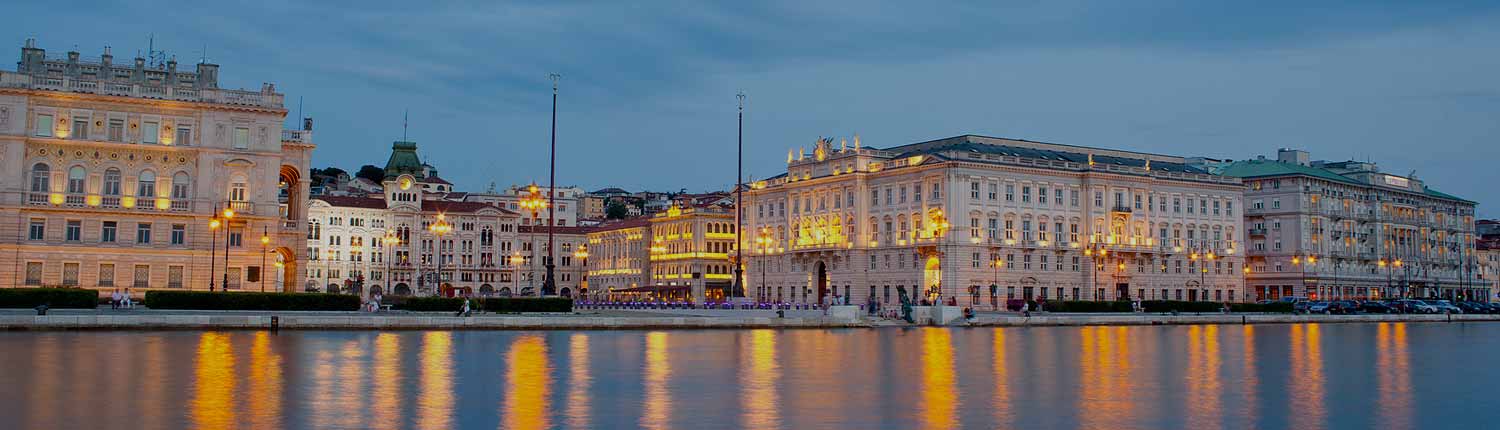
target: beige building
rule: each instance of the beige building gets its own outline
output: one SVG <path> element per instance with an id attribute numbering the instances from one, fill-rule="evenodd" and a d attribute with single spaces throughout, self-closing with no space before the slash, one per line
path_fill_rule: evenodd
<path id="1" fill-rule="evenodd" d="M 687 207 L 674 205 L 652 216 L 650 224 L 650 263 L 651 285 L 656 295 L 670 299 L 705 303 L 724 302 L 733 281 L 733 266 L 729 258 L 734 249 L 734 213 L 732 208 L 710 205 Z"/>
<path id="2" fill-rule="evenodd" d="M 858 303 L 870 299 L 897 304 L 899 290 L 924 298 L 988 306 L 1007 298 L 1083 300 L 1144 299 L 1242 301 L 1241 181 L 1212 174 L 1173 156 L 968 135 L 882 149 L 863 147 L 857 136 L 852 144 L 819 138 L 811 155 L 799 150 L 788 153 L 787 173 L 752 184 L 745 202 L 747 295 L 763 301 L 816 303 L 837 296 Z"/>
<path id="3" fill-rule="evenodd" d="M 1475 273 L 1462 263 L 1475 257 L 1474 202 L 1436 191 L 1415 177 L 1382 173 L 1375 163 L 1312 161 L 1306 151 L 1281 149 L 1276 160 L 1259 159 L 1236 162 L 1223 168 L 1222 174 L 1243 178 L 1246 185 L 1245 225 L 1250 245 L 1251 269 L 1246 280 L 1255 299 L 1291 296 L 1314 298 L 1352 298 L 1488 296 Z"/>
<path id="4" fill-rule="evenodd" d="M 586 288 L 583 254 L 579 252 L 587 240 L 588 227 L 560 226 L 552 227 L 553 243 L 558 249 L 553 255 L 555 260 L 554 271 L 555 295 L 574 297 Z M 548 244 L 548 227 L 520 225 L 518 236 L 521 278 L 520 289 L 521 295 L 531 296 L 541 294 L 545 279 Z"/>
<path id="5" fill-rule="evenodd" d="M 631 296 L 644 296 L 649 292 L 651 283 L 650 238 L 650 217 L 638 217 L 608 222 L 590 229 L 586 236 L 588 246 L 587 277 L 592 297 L 622 300 Z"/>
<path id="6" fill-rule="evenodd" d="M 177 62 L 140 59 L 116 64 L 108 49 L 97 59 L 83 59 L 77 51 L 52 59 L 30 39 L 22 49 L 17 71 L 0 71 L 0 163 L 10 177 L 0 189 L 0 286 L 61 286 L 94 288 L 274 290 L 301 283 L 305 230 L 308 162 L 313 149 L 311 119 L 299 130 L 283 130 L 284 97 L 269 83 L 254 91 L 219 88 L 219 65 L 199 62 L 192 70 L 179 70 Z M 218 229 L 209 225 L 226 206 L 234 212 Z"/>

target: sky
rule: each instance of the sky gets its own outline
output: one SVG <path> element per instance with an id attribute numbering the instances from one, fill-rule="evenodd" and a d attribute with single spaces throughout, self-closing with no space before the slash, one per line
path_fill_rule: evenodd
<path id="1" fill-rule="evenodd" d="M 735 181 L 736 92 L 745 92 L 745 175 L 760 178 L 784 172 L 787 149 L 810 148 L 819 136 L 860 137 L 865 146 L 886 147 L 967 133 L 1176 155 L 1247 159 L 1286 147 L 1310 150 L 1314 159 L 1376 161 L 1386 173 L 1415 174 L 1433 188 L 1480 202 L 1480 216 L 1500 216 L 1500 177 L 1494 162 L 1500 152 L 1500 1 L 1085 1 L 1081 0 L 944 2 L 796 1 L 675 2 L 483 1 L 387 2 L 383 1 L 121 2 L 10 0 L 0 37 L 18 49 L 28 36 L 56 55 L 74 48 L 92 58 L 109 44 L 120 59 L 147 48 L 148 39 L 186 64 L 205 56 L 221 66 L 221 87 L 255 89 L 269 81 L 287 95 L 290 126 L 301 111 L 315 120 L 314 167 L 383 165 L 409 111 L 408 134 L 422 157 L 462 191 L 546 181 L 552 72 L 561 74 L 557 121 L 557 184 L 693 192 L 726 188 Z"/>

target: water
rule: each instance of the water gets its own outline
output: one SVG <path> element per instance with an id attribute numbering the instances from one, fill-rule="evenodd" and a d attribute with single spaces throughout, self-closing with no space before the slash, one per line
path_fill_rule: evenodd
<path id="1" fill-rule="evenodd" d="M 1499 381 L 1500 324 L 1391 324 L 838 330 L 501 332 L 0 332 L 0 428 L 35 429 L 76 428 L 374 428 L 423 428 L 878 429 L 1015 428 L 1153 429 L 1488 428 L 1500 419 L 1494 388 Z"/>

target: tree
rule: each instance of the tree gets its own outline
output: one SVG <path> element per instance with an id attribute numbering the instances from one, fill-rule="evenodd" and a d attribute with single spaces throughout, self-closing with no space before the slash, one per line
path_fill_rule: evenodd
<path id="1" fill-rule="evenodd" d="M 384 169 L 373 165 L 363 165 L 354 176 L 357 178 L 364 178 L 378 184 L 383 181 L 385 174 Z"/>
<path id="2" fill-rule="evenodd" d="M 628 214 L 628 210 L 624 205 L 617 201 L 612 201 L 607 206 L 605 211 L 606 219 L 624 219 Z"/>

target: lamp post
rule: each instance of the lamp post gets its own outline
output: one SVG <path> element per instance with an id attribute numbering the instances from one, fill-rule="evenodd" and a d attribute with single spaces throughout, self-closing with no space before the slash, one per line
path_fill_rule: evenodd
<path id="1" fill-rule="evenodd" d="M 1300 255 L 1294 255 L 1292 259 L 1292 264 L 1299 267 L 1299 281 L 1302 283 L 1305 293 L 1307 280 L 1305 274 L 1307 266 L 1314 266 L 1317 262 L 1317 256 L 1313 255 L 1308 255 L 1304 258 Z M 1310 297 L 1309 299 L 1320 299 L 1321 294 L 1318 292 L 1314 292 L 1314 297 Z"/>
<path id="2" fill-rule="evenodd" d="M 221 283 L 221 288 L 227 292 L 229 285 L 229 255 L 231 243 L 230 242 L 231 228 L 230 224 L 235 214 L 229 202 L 226 203 L 221 215 L 224 217 L 223 225 L 226 235 L 224 261 L 225 270 L 223 274 L 223 279 Z"/>
<path id="3" fill-rule="evenodd" d="M 990 262 L 993 272 L 992 284 L 990 286 L 992 310 L 998 310 L 998 272 L 1004 265 L 1004 261 L 997 251 Z"/>
<path id="4" fill-rule="evenodd" d="M 587 298 L 587 276 L 588 272 L 587 261 L 589 254 L 587 250 L 587 244 L 580 244 L 573 254 L 575 258 L 579 259 L 583 268 L 582 272 L 583 276 L 580 281 L 580 285 L 578 289 L 578 297 L 583 298 Z"/>
<path id="5" fill-rule="evenodd" d="M 1093 291 L 1094 301 L 1100 301 L 1102 297 L 1098 284 L 1099 274 L 1103 267 L 1102 262 L 1108 255 L 1108 249 L 1106 245 L 1102 243 L 1094 242 L 1084 249 L 1084 255 L 1091 258 L 1093 267 L 1092 275 L 1093 279 Z"/>
<path id="6" fill-rule="evenodd" d="M 553 100 L 551 138 L 551 149 L 549 161 L 549 176 L 548 207 L 549 215 L 547 235 L 547 259 L 544 263 L 545 273 L 542 290 L 542 296 L 555 295 L 554 265 L 553 250 L 554 242 L 552 228 L 555 224 L 555 199 L 556 195 L 555 172 L 556 148 L 556 126 L 559 74 L 553 73 L 548 76 L 553 82 Z"/>
<path id="7" fill-rule="evenodd" d="M 394 230 L 387 229 L 380 242 L 385 246 L 385 254 L 383 257 L 385 264 L 385 272 L 383 275 L 383 280 L 386 285 L 386 290 L 392 290 L 390 274 L 390 256 L 393 252 L 393 248 L 401 242 L 400 238 L 395 234 Z"/>
<path id="8" fill-rule="evenodd" d="M 452 227 L 445 219 L 445 214 L 439 213 L 436 217 L 436 222 L 429 225 L 429 231 L 437 237 L 436 255 L 437 261 L 437 289 L 440 295 L 443 282 L 443 237 L 451 231 Z"/>
<path id="9" fill-rule="evenodd" d="M 527 244 L 531 246 L 531 260 L 528 265 L 528 286 L 532 285 L 535 277 L 534 268 L 536 257 L 536 249 L 534 238 L 539 219 L 538 220 L 539 211 L 550 206 L 547 200 L 542 199 L 539 188 L 534 182 L 527 189 L 527 195 L 521 198 L 519 204 L 524 209 L 529 210 L 532 216 L 532 224 L 527 239 Z"/>
<path id="10" fill-rule="evenodd" d="M 352 245 L 351 249 L 349 262 L 351 267 L 349 278 L 355 287 L 359 288 L 359 295 L 364 296 L 366 292 L 363 287 L 363 276 L 359 269 L 359 263 L 363 256 L 363 247 L 360 245 Z"/>
<path id="11" fill-rule="evenodd" d="M 335 291 L 328 291 L 327 285 L 332 285 L 331 280 L 332 277 L 331 272 L 331 264 L 336 255 L 336 251 L 332 249 L 328 249 L 325 253 L 325 270 L 324 272 L 325 284 L 324 288 L 326 293 L 338 293 Z"/>
<path id="12" fill-rule="evenodd" d="M 736 96 L 738 103 L 737 163 L 737 174 L 735 184 L 736 193 L 735 204 L 735 245 L 736 257 L 734 279 L 730 293 L 730 299 L 745 296 L 742 283 L 743 273 L 743 260 L 741 247 L 743 243 L 741 232 L 742 228 L 743 200 L 743 128 L 743 108 L 746 97 L 744 93 L 740 92 Z"/>
<path id="13" fill-rule="evenodd" d="M 263 233 L 260 239 L 262 246 L 262 260 L 260 277 L 261 283 L 261 292 L 265 293 L 266 275 L 264 270 L 266 267 L 266 255 L 269 253 L 267 248 L 270 241 L 268 234 L 268 227 L 263 226 Z"/>
<path id="14" fill-rule="evenodd" d="M 214 212 L 210 219 L 209 224 L 211 240 L 210 255 L 209 261 L 210 265 L 210 292 L 215 291 L 215 283 L 217 276 L 215 271 L 216 265 L 215 261 L 217 244 L 216 245 L 217 231 L 221 226 L 221 221 L 218 216 L 219 212 L 218 206 L 215 204 Z"/>
<path id="15" fill-rule="evenodd" d="M 1189 258 L 1192 262 L 1203 258 L 1203 264 L 1199 267 L 1200 277 L 1200 283 L 1197 287 L 1203 291 L 1198 300 L 1207 300 L 1206 278 L 1209 262 L 1216 260 L 1218 258 L 1212 250 L 1207 250 L 1201 253 L 1196 250 L 1190 253 Z"/>
<path id="16" fill-rule="evenodd" d="M 766 302 L 766 282 L 767 284 L 766 257 L 768 256 L 773 240 L 768 227 L 762 227 L 756 237 L 756 243 L 758 251 L 761 256 L 762 282 L 757 295 L 757 302 Z"/>
<path id="17" fill-rule="evenodd" d="M 525 260 L 523 256 L 521 255 L 519 250 L 515 250 L 509 258 L 509 261 L 514 270 L 516 275 L 513 280 L 517 286 L 516 288 L 519 289 L 520 266 Z"/>
<path id="18" fill-rule="evenodd" d="M 656 260 L 666 253 L 667 249 L 660 238 L 658 237 L 653 239 L 652 245 L 650 246 L 649 251 L 652 260 Z M 653 273 L 650 281 L 654 288 L 657 284 L 654 279 L 656 275 Z M 656 264 L 652 263 L 653 271 L 656 271 Z M 659 299 L 659 296 L 654 298 Z"/>

